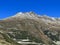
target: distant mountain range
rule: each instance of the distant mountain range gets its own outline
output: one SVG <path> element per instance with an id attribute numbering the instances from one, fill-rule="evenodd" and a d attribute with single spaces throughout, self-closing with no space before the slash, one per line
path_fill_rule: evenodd
<path id="1" fill-rule="evenodd" d="M 26 12 L 22 13 L 24 12 L 20 12 L 15 15 L 7 18 L 6 18 L 2 20 L 0 20 L 0 44 L 2 45 L 6 44 L 4 45 L 25 45 L 23 44 L 19 44 L 17 41 L 20 39 L 26 39 L 27 37 L 32 41 L 39 43 L 41 43 L 47 45 L 55 45 L 57 44 L 52 41 L 60 41 L 60 18 L 55 18 L 44 15 L 45 16 L 38 15 L 33 12 Z M 14 41 L 14 39 L 15 39 L 15 40 Z"/>

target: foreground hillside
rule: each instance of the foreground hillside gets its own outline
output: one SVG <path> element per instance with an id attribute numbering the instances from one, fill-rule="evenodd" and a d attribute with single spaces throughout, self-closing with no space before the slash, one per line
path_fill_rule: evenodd
<path id="1" fill-rule="evenodd" d="M 5 45 L 3 44 L 10 45 L 23 45 L 25 44 L 20 44 L 16 41 L 19 39 L 26 39 L 27 36 L 31 41 L 33 41 L 39 43 L 41 43 L 47 45 L 57 45 L 52 41 L 60 41 L 60 27 L 59 29 L 60 25 L 60 22 L 59 24 L 60 20 L 60 19 L 56 18 L 58 19 L 54 18 L 53 18 L 45 16 L 39 16 L 36 14 L 32 12 L 20 13 L 22 12 L 18 13 L 15 15 L 2 20 L 0 20 L 0 33 L 1 31 L 0 35 L 2 36 L 2 39 L 0 39 L 1 40 L 3 41 L 0 41 L 1 43 L 1 45 Z M 13 40 L 14 39 L 16 40 Z"/>

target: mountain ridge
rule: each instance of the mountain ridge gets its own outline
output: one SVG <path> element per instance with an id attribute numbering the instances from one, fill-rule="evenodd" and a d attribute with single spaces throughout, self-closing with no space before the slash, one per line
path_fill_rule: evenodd
<path id="1" fill-rule="evenodd" d="M 41 41 L 38 42 L 43 42 L 41 43 L 48 45 L 53 45 L 51 44 L 57 45 L 52 41 L 55 40 L 60 40 L 58 37 L 55 36 L 58 35 L 60 30 L 59 26 L 60 28 L 60 22 L 59 24 L 60 21 L 59 20 L 55 20 L 55 18 L 53 18 L 46 16 L 40 16 L 32 12 L 28 12 L 24 13 L 20 12 L 22 13 L 18 13 L 14 16 L 9 17 L 0 21 L 0 31 L 1 31 L 5 33 L 11 35 L 9 36 L 13 36 L 13 39 L 15 36 L 15 38 L 19 37 L 20 39 L 19 35 L 21 34 L 21 30 L 23 33 L 23 31 L 27 31 L 29 34 L 29 39 L 30 37 L 34 37 L 35 40 L 35 38 Z M 53 39 L 52 36 L 55 37 L 53 36 L 57 37 Z M 56 32 L 56 35 L 53 35 L 55 32 Z M 33 38 L 32 39 L 32 41 L 34 41 Z M 12 33 L 13 34 L 10 33 L 11 31 Z M 45 33 L 46 31 L 46 35 Z M 50 34 L 51 32 L 51 36 Z M 58 29 L 58 30 L 57 31 L 57 29 Z M 6 31 L 4 31 L 4 30 L 5 30 Z M 18 34 L 18 32 L 19 32 L 19 33 Z M 15 33 L 16 33 L 16 34 L 15 35 Z M 17 37 L 17 35 L 18 35 L 18 36 Z M 53 33 L 53 34 L 52 34 L 52 33 Z"/>

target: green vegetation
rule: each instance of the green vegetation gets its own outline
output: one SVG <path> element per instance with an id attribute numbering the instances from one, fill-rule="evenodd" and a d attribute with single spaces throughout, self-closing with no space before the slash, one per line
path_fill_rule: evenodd
<path id="1" fill-rule="evenodd" d="M 5 41 L 6 41 L 14 45 L 22 45 L 13 40 L 6 34 L 5 33 L 0 33 L 1 34 L 2 34 L 3 38 L 4 36 Z"/>

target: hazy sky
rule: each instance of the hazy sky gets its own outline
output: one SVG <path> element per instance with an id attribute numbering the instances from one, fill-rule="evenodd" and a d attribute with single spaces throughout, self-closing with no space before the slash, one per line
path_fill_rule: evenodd
<path id="1" fill-rule="evenodd" d="M 13 15 L 17 13 L 18 12 L 26 12 L 33 11 L 38 14 L 47 15 L 53 17 L 60 17 L 60 0 L 0 0 L 0 19 L 8 17 Z"/>

